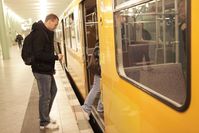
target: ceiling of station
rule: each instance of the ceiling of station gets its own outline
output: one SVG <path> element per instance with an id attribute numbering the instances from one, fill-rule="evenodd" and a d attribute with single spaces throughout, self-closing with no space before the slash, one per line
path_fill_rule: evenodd
<path id="1" fill-rule="evenodd" d="M 41 15 L 43 14 L 45 16 L 50 13 L 54 13 L 58 16 L 60 16 L 67 7 L 72 0 L 4 0 L 5 5 L 18 15 L 20 17 L 23 19 L 32 19 L 32 22 L 37 21 L 41 19 Z M 46 6 L 46 11 L 45 9 Z"/>

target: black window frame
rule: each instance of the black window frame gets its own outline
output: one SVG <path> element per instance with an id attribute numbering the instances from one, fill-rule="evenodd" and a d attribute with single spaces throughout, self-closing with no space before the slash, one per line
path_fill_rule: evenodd
<path id="1" fill-rule="evenodd" d="M 120 77 L 121 78 L 139 89 L 153 97 L 177 111 L 182 112 L 186 111 L 189 107 L 191 99 L 191 1 L 187 0 L 185 1 L 187 2 L 186 9 L 187 18 L 186 20 L 187 24 L 186 39 L 186 44 L 190 46 L 188 47 L 187 48 L 187 67 L 186 72 L 187 70 L 186 92 L 186 96 L 184 104 L 182 106 L 178 107 L 168 100 L 164 98 L 160 97 L 154 93 L 151 92 L 145 89 L 140 85 L 139 85 L 136 83 L 131 81 L 120 74 L 119 70 L 118 57 L 117 58 L 118 53 L 117 51 L 118 47 L 116 41 L 116 35 L 114 35 L 115 47 L 115 54 L 116 66 L 117 72 Z M 116 33 L 115 28 L 115 12 L 132 7 L 138 5 L 151 1 L 153 0 L 134 0 L 136 1 L 130 0 L 128 1 L 123 3 L 120 5 L 115 6 L 115 1 L 117 0 L 114 0 L 113 5 L 113 19 L 114 33 Z"/>

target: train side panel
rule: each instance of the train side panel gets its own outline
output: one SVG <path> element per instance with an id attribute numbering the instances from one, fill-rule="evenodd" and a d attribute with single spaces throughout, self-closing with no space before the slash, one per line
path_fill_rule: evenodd
<path id="1" fill-rule="evenodd" d="M 73 20 L 75 24 L 74 29 L 75 32 L 72 32 L 71 35 L 71 43 L 77 43 L 75 44 L 76 49 L 75 50 L 72 46 L 71 48 L 68 39 L 67 41 L 67 46 L 66 50 L 67 56 L 67 67 L 68 71 L 73 79 L 83 98 L 85 98 L 87 93 L 87 86 L 88 88 L 87 82 L 85 58 L 84 39 L 83 27 L 82 10 L 82 5 L 80 5 L 81 0 L 76 0 L 78 1 L 73 1 L 66 10 L 64 14 L 64 19 L 67 17 L 70 22 L 70 20 L 69 16 L 72 14 L 73 14 Z M 75 34 L 75 40 L 74 37 L 73 37 Z M 67 34 L 69 34 L 68 31 Z M 67 39 L 69 38 L 65 38 Z"/>
<path id="2" fill-rule="evenodd" d="M 121 78 L 118 74 L 116 68 L 114 33 L 112 1 L 108 0 L 98 0 L 99 16 L 101 21 L 99 25 L 99 29 L 101 56 L 100 54 L 102 72 L 103 100 L 105 112 L 105 129 L 106 133 L 128 133 L 132 132 L 137 133 L 163 133 L 174 132 L 187 133 L 187 132 L 194 133 L 199 133 L 199 128 L 197 125 L 197 121 L 199 117 L 197 113 L 199 110 L 199 93 L 197 81 L 197 77 L 199 76 L 199 69 L 198 71 L 199 64 L 197 60 L 198 56 L 198 52 L 199 47 L 197 44 L 197 36 L 199 33 L 199 28 L 197 23 L 198 17 L 197 13 L 198 11 L 197 6 L 199 2 L 195 0 L 191 2 L 191 41 L 191 95 L 191 101 L 188 109 L 183 112 L 179 112 L 146 93 Z"/>
<path id="3" fill-rule="evenodd" d="M 68 70 L 75 83 L 79 90 L 81 94 L 85 99 L 86 96 L 86 88 L 84 88 L 88 85 L 86 83 L 85 70 L 84 59 L 81 58 L 81 56 L 79 56 L 71 50 L 68 49 L 67 51 L 68 55 L 67 57 L 68 65 Z"/>

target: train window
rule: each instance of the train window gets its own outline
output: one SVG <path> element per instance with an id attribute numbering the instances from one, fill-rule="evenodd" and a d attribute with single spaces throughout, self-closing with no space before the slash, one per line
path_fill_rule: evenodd
<path id="1" fill-rule="evenodd" d="M 81 7 L 79 6 L 75 8 L 74 13 L 75 28 L 76 40 L 76 46 L 78 48 L 76 48 L 78 52 L 81 48 L 80 43 L 80 23 L 79 25 L 80 14 L 78 9 Z"/>
<path id="2" fill-rule="evenodd" d="M 151 1 L 149 0 L 115 0 L 114 4 L 115 8 L 120 8 L 125 7 L 131 5 L 137 4 L 142 1 Z"/>
<path id="3" fill-rule="evenodd" d="M 71 35 L 70 30 L 70 26 L 69 17 L 67 17 L 66 20 L 66 30 L 65 34 L 66 38 L 65 36 L 66 40 L 65 38 L 67 46 L 70 48 L 72 48 L 71 38 L 70 35 L 71 37 L 70 33 Z"/>
<path id="4" fill-rule="evenodd" d="M 69 15 L 69 26 L 70 34 L 70 38 L 72 49 L 75 49 L 73 50 L 77 51 L 81 49 L 80 46 L 80 37 L 79 28 L 80 30 L 79 25 L 79 15 L 78 8 L 75 8 L 73 13 Z"/>
<path id="5" fill-rule="evenodd" d="M 77 50 L 77 44 L 76 39 L 75 26 L 74 14 L 73 13 L 69 16 L 70 28 L 70 40 L 71 38 L 72 50 L 73 48 L 76 52 Z"/>
<path id="6" fill-rule="evenodd" d="M 123 3 L 130 1 L 131 0 L 115 0 L 115 5 L 117 6 Z"/>
<path id="7" fill-rule="evenodd" d="M 188 39 L 187 32 L 187 15 L 186 10 L 187 0 L 152 0 L 147 2 L 143 2 L 136 5 L 135 3 L 130 6 L 128 5 L 125 9 L 124 7 L 120 9 L 116 8 L 114 12 L 115 35 L 116 49 L 117 68 L 120 75 L 121 76 L 150 94 L 162 100 L 172 106 L 178 109 L 182 107 L 186 102 L 188 92 L 187 83 L 187 69 L 188 71 L 187 61 L 189 54 L 188 52 L 189 46 L 187 39 Z M 116 5 L 125 1 L 123 0 L 116 0 Z"/>

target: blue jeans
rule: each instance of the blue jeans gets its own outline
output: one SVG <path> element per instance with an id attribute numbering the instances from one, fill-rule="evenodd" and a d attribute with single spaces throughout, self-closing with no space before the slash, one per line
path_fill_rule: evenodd
<path id="1" fill-rule="evenodd" d="M 82 107 L 86 113 L 87 112 L 89 114 L 91 113 L 91 109 L 96 97 L 96 96 L 100 94 L 100 76 L 98 75 L 94 75 L 94 80 L 92 88 L 89 93 L 85 100 L 84 105 L 82 105 Z M 99 99 L 97 109 L 97 111 L 101 112 L 102 110 L 103 112 L 103 106 L 101 100 L 102 99 Z"/>
<path id="2" fill-rule="evenodd" d="M 44 126 L 47 125 L 50 121 L 50 119 L 49 115 L 52 107 L 53 102 L 57 92 L 57 88 L 55 80 L 53 76 L 54 75 L 41 74 L 37 73 L 33 73 L 34 76 L 37 81 L 38 88 L 39 92 L 39 108 L 40 122 L 40 126 Z"/>

